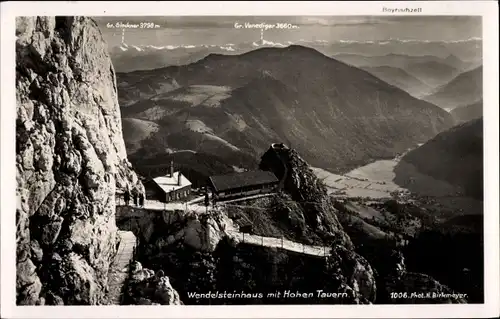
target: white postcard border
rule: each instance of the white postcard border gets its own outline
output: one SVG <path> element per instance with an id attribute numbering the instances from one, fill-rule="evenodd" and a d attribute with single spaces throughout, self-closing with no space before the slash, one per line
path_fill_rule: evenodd
<path id="1" fill-rule="evenodd" d="M 1 4 L 1 158 L 1 203 L 1 282 L 1 316 L 7 318 L 178 318 L 246 318 L 255 317 L 278 318 L 325 318 L 372 317 L 379 318 L 392 317 L 396 318 L 413 317 L 429 318 L 440 317 L 491 317 L 499 315 L 499 258 L 499 157 L 498 38 L 498 4 L 494 1 L 462 1 L 348 2 L 279 2 L 275 1 L 263 2 L 130 2 L 125 3 L 72 1 L 62 2 L 5 2 Z M 346 15 L 405 15 L 382 12 L 382 7 L 399 8 L 422 8 L 421 12 L 407 15 L 477 15 L 483 17 L 484 153 L 484 185 L 485 207 L 484 217 L 485 279 L 485 305 L 362 305 L 329 305 L 307 306 L 300 305 L 274 306 L 50 306 L 43 307 L 31 306 L 19 307 L 15 305 L 16 294 L 15 289 L 16 274 L 15 259 L 16 242 L 15 237 L 16 178 L 15 174 L 15 119 L 16 115 L 15 78 L 15 17 L 43 15 L 127 16 L 190 15 L 255 15 L 259 16 Z"/>

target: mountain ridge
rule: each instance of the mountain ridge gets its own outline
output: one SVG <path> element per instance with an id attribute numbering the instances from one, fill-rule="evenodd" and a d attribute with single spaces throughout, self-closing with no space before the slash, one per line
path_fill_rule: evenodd
<path id="1" fill-rule="evenodd" d="M 446 83 L 455 77 L 460 71 L 454 67 L 441 62 L 433 61 L 426 61 L 422 62 L 418 62 L 410 64 L 406 67 L 407 72 L 408 72 L 419 79 L 423 82 L 427 84 L 435 87 Z"/>
<path id="2" fill-rule="evenodd" d="M 431 90 L 431 87 L 412 75 L 405 71 L 404 69 L 395 67 L 387 66 L 380 66 L 376 67 L 367 67 L 361 68 L 370 73 L 384 81 L 397 87 L 401 89 L 418 98 L 423 96 Z"/>
<path id="3" fill-rule="evenodd" d="M 290 143 L 314 165 L 336 171 L 355 166 L 380 157 L 389 158 L 413 145 L 432 137 L 436 133 L 452 124 L 451 116 L 433 104 L 415 99 L 409 94 L 367 72 L 331 58 L 312 48 L 297 45 L 284 48 L 262 48 L 240 55 L 227 56 L 215 54 L 188 65 L 163 68 L 158 70 L 125 75 L 127 83 L 135 75 L 159 87 L 163 78 L 172 78 L 183 88 L 162 93 L 158 90 L 140 91 L 135 96 L 142 96 L 142 100 L 123 108 L 124 116 L 159 121 L 166 118 L 170 124 L 160 129 L 162 135 L 180 134 L 182 125 L 171 125 L 177 121 L 183 123 L 186 119 L 197 120 L 198 125 L 209 127 L 214 135 L 254 158 L 266 150 L 271 143 L 278 141 Z M 208 149 L 208 144 L 203 142 L 200 150 L 216 155 L 221 149 Z M 199 133 L 181 134 L 185 138 L 194 138 Z M 130 90 L 120 86 L 125 93 L 130 95 Z M 222 149 L 234 151 L 221 144 Z M 155 101 L 148 100 L 154 95 Z M 158 146 L 158 151 L 166 146 Z M 364 140 L 372 141 L 368 145 Z M 236 166 L 240 163 L 230 163 Z"/>
<path id="4" fill-rule="evenodd" d="M 464 106 L 475 103 L 482 99 L 482 90 L 483 84 L 482 71 L 483 67 L 480 66 L 476 68 L 459 74 L 448 82 L 438 88 L 430 95 L 424 98 L 428 102 L 433 103 L 441 107 L 446 108 L 453 109 L 460 106 Z"/>
<path id="5" fill-rule="evenodd" d="M 482 117 L 483 113 L 483 101 L 481 98 L 481 100 L 475 103 L 465 106 L 460 106 L 454 109 L 450 112 L 454 117 L 457 122 L 465 122 L 478 118 Z"/>
<path id="6" fill-rule="evenodd" d="M 313 47 L 328 56 L 342 53 L 365 54 L 369 52 L 373 55 L 380 56 L 392 53 L 411 55 L 432 55 L 444 59 L 453 54 L 468 63 L 477 62 L 480 49 L 481 39 L 472 39 L 456 41 L 432 41 L 410 40 L 386 39 L 363 41 L 340 40 L 336 41 L 301 39 L 297 41 L 288 41 L 281 43 L 262 39 L 258 41 L 253 41 L 238 43 L 214 44 L 166 44 L 145 45 L 137 44 L 133 45 L 125 43 L 111 47 L 110 50 L 115 68 L 120 72 L 125 72 L 144 69 L 155 69 L 167 66 L 178 65 L 184 65 L 195 62 L 212 52 L 216 52 L 231 55 L 241 54 L 261 47 L 284 47 L 295 44 Z"/>
<path id="7" fill-rule="evenodd" d="M 418 148 L 411 151 L 403 157 L 403 161 L 413 164 L 418 170 L 427 175 L 432 176 L 438 179 L 447 181 L 462 188 L 463 194 L 483 201 L 483 121 L 482 117 L 452 127 L 448 130 L 442 132 Z"/>

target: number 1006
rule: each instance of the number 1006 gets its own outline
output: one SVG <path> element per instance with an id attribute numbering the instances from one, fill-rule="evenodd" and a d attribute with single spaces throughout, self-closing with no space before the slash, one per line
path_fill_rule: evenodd
<path id="1" fill-rule="evenodd" d="M 394 299 L 399 298 L 407 298 L 408 296 L 409 295 L 405 292 L 391 292 L 390 295 L 390 297 Z"/>

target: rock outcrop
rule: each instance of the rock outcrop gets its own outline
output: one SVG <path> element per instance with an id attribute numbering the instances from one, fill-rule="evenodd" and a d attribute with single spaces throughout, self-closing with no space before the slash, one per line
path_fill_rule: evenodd
<path id="1" fill-rule="evenodd" d="M 199 251 L 208 252 L 213 252 L 216 248 L 219 242 L 224 236 L 228 235 L 226 231 L 228 227 L 227 226 L 230 222 L 225 215 L 217 211 L 213 211 L 209 214 L 205 214 L 201 215 L 193 214 L 188 215 L 185 221 L 186 226 L 176 233 L 169 236 L 165 239 L 167 244 L 172 244 L 176 242 L 180 242 Z"/>
<path id="2" fill-rule="evenodd" d="M 211 211 L 207 214 L 187 213 L 176 214 L 172 212 L 163 213 L 163 219 L 165 227 L 157 228 L 155 233 L 149 238 L 151 238 L 146 247 L 146 255 L 153 255 L 160 254 L 164 251 L 169 249 L 174 246 L 180 245 L 188 247 L 196 251 L 207 252 L 213 252 L 216 248 L 220 240 L 229 234 L 228 230 L 233 229 L 231 221 L 222 213 L 218 211 Z M 166 214 L 172 214 L 172 216 L 166 218 Z"/>
<path id="3" fill-rule="evenodd" d="M 336 215 L 336 211 L 333 200 L 328 195 L 326 187 L 316 176 L 310 168 L 307 162 L 299 155 L 297 151 L 278 144 L 273 144 L 265 154 L 261 158 L 260 168 L 274 172 L 280 181 L 280 186 L 282 190 L 290 195 L 292 200 L 297 203 L 302 212 L 303 218 L 307 227 L 327 241 L 333 241 L 348 248 L 352 248 L 352 243 L 349 237 L 344 231 Z"/>
<path id="4" fill-rule="evenodd" d="M 126 188 L 144 190 L 128 161 L 121 129 L 120 111 L 117 99 L 115 73 L 100 32 L 94 21 L 84 17 L 19 17 L 16 22 L 16 53 L 17 125 L 16 129 L 17 201 L 17 303 L 21 305 L 48 304 L 100 304 L 106 291 L 108 269 L 116 250 L 115 194 Z"/>
<path id="5" fill-rule="evenodd" d="M 164 275 L 162 269 L 155 273 L 153 270 L 143 268 L 139 262 L 134 262 L 131 266 L 131 275 L 127 289 L 126 298 L 128 304 L 139 305 L 183 305 L 178 293 L 171 285 L 169 277 Z"/>
<path id="6" fill-rule="evenodd" d="M 338 267 L 338 272 L 343 278 L 342 282 L 348 287 L 352 289 L 353 301 L 358 304 L 374 303 L 376 299 L 376 290 L 377 292 L 376 280 L 374 272 L 367 260 L 355 252 L 347 249 L 341 246 L 335 246 L 332 250 L 332 255 L 330 256 L 328 261 L 331 268 Z"/>
<path id="7" fill-rule="evenodd" d="M 267 152 L 263 155 L 260 166 L 261 169 L 273 171 L 281 181 L 280 186 L 283 192 L 287 194 L 281 197 L 289 197 L 294 202 L 296 207 L 288 210 L 296 215 L 300 212 L 299 219 L 306 228 L 323 238 L 324 242 L 332 245 L 332 253 L 328 260 L 328 273 L 334 274 L 330 286 L 340 292 L 345 292 L 349 294 L 353 303 L 373 303 L 376 299 L 376 281 L 374 272 L 369 262 L 353 250 L 353 244 L 350 238 L 343 228 L 337 217 L 338 212 L 334 207 L 334 202 L 328 195 L 326 187 L 314 174 L 307 163 L 294 149 L 290 149 L 282 144 L 273 144 Z M 288 213 L 288 217 L 293 216 Z"/>

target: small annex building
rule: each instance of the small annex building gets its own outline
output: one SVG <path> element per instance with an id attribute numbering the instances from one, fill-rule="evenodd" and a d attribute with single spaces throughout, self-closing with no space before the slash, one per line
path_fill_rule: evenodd
<path id="1" fill-rule="evenodd" d="M 148 181 L 145 185 L 147 198 L 157 200 L 163 202 L 181 201 L 190 196 L 192 184 L 188 178 L 183 175 L 180 171 L 174 171 L 173 161 L 171 162 L 170 169 L 166 175 L 156 177 Z"/>
<path id="2" fill-rule="evenodd" d="M 213 198 L 216 200 L 227 199 L 231 199 L 246 196 L 269 193 L 275 191 L 278 187 L 279 181 L 275 174 L 269 171 L 258 170 L 254 171 L 250 171 L 225 175 L 210 176 L 207 187 L 212 193 Z"/>

